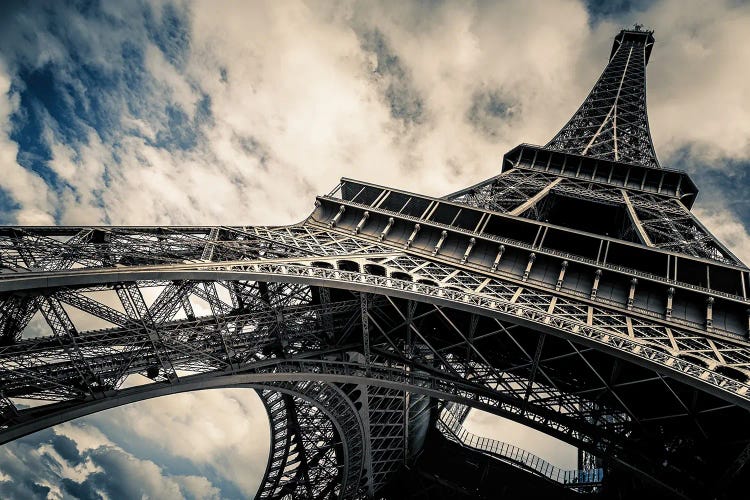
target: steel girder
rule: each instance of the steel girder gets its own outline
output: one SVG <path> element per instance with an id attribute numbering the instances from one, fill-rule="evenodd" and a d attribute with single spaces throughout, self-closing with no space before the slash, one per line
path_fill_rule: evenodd
<path id="1" fill-rule="evenodd" d="M 184 282 L 199 279 L 211 279 L 223 282 L 239 279 L 296 281 L 313 285 L 324 282 L 328 286 L 346 286 L 367 292 L 384 290 L 404 296 L 433 300 L 446 305 L 454 303 L 460 307 L 472 307 L 484 312 L 508 314 L 555 329 L 566 330 L 573 340 L 597 338 L 611 349 L 623 350 L 647 363 L 660 364 L 664 369 L 695 377 L 695 383 L 710 385 L 712 389 L 742 400 L 748 399 L 747 383 L 722 374 L 715 368 L 723 366 L 740 371 L 747 370 L 749 361 L 746 342 L 739 340 L 702 337 L 668 322 L 647 318 L 639 318 L 636 311 L 625 304 L 613 304 L 600 298 L 591 305 L 581 298 L 567 297 L 563 290 L 546 290 L 538 283 L 497 274 L 493 277 L 426 260 L 415 255 L 397 254 L 372 259 L 353 256 L 329 261 L 330 270 L 320 266 L 321 260 L 234 262 L 223 262 L 220 266 L 210 263 L 170 266 L 155 266 L 142 270 L 119 269 L 86 273 L 87 291 L 132 279 L 148 284 L 158 283 L 155 278 Z M 47 275 L 44 279 L 46 296 L 39 309 L 46 312 L 45 304 L 65 300 L 73 294 L 66 286 L 74 274 L 79 281 L 84 278 L 78 271 L 67 274 Z M 55 341 L 63 349 L 76 354 L 85 345 L 60 325 L 56 316 L 49 312 Z M 39 278 L 30 274 L 28 278 L 13 277 L 11 286 L 21 288 L 37 286 Z M 157 341 L 149 331 L 149 325 L 141 322 L 138 342 Z M 358 262 L 365 272 L 345 271 L 334 267 L 340 263 Z M 385 276 L 367 273 L 367 266 L 375 266 L 388 272 Z M 399 279 L 389 279 L 393 273 L 401 273 L 415 281 L 411 284 Z M 11 351 L 24 350 L 26 343 L 13 343 L 4 349 Z M 230 327 L 241 328 L 247 319 L 240 315 Z M 108 310 L 103 306 L 82 311 L 92 315 Z M 81 308 L 94 302 L 90 297 L 87 301 L 73 299 Z M 15 362 L 22 366 L 26 357 L 16 355 Z M 700 360 L 706 367 L 687 362 L 686 359 Z M 187 325 L 180 323 L 175 329 L 179 332 L 185 331 Z M 54 289 L 63 289 L 59 300 Z M 194 328 L 206 327 L 199 320 Z M 226 354 L 229 346 L 222 344 Z M 65 357 L 71 355 L 67 352 L 59 355 Z M 214 319 L 223 315 L 215 313 Z"/>
<path id="2" fill-rule="evenodd" d="M 543 203 L 549 194 L 589 201 L 596 204 L 629 207 L 631 223 L 613 235 L 626 240 L 638 242 L 651 247 L 740 266 L 740 261 L 703 226 L 700 222 L 679 200 L 653 193 L 635 193 L 613 186 L 599 185 L 576 179 L 559 178 L 554 175 L 522 168 L 515 168 L 471 188 L 447 197 L 453 201 L 484 209 L 506 213 L 522 207 L 524 202 L 531 200 L 536 201 L 516 214 L 530 219 L 545 220 L 548 216 Z M 508 192 L 519 193 L 511 199 L 507 198 Z M 517 182 L 522 188 L 516 187 Z"/>
<path id="3" fill-rule="evenodd" d="M 560 381 L 546 373 L 540 350 L 530 354 L 508 330 L 515 323 L 554 333 L 577 342 L 618 351 L 621 356 L 652 368 L 661 361 L 660 372 L 693 383 L 715 382 L 712 391 L 730 400 L 745 393 L 728 377 L 703 377 L 708 372 L 656 348 L 653 335 L 631 336 L 627 323 L 636 331 L 653 331 L 653 326 L 624 319 L 618 335 L 616 315 L 602 308 L 593 313 L 565 298 L 539 292 L 528 283 L 524 289 L 501 277 L 491 278 L 401 252 L 384 252 L 371 257 L 353 254 L 303 259 L 272 259 L 236 262 L 183 264 L 46 273 L 45 288 L 26 287 L 38 273 L 13 274 L 12 285 L 32 296 L 35 292 L 120 326 L 104 330 L 15 341 L 3 349 L 6 378 L 3 383 L 12 398 L 21 395 L 70 401 L 108 398 L 127 373 L 144 373 L 160 383 L 180 384 L 177 374 L 170 376 L 170 367 L 224 375 L 264 366 L 309 373 L 340 374 L 329 381 L 346 384 L 368 373 L 399 397 L 408 392 L 456 400 L 521 420 L 602 455 L 617 439 L 616 435 L 640 418 L 624 402 L 607 407 L 555 386 Z M 380 342 L 372 342 L 377 363 L 308 361 L 307 367 L 278 364 L 279 351 L 287 357 L 307 356 L 318 351 L 329 357 L 357 351 L 355 328 L 362 323 L 361 299 L 352 298 L 313 304 L 313 291 L 322 289 L 342 289 L 377 294 L 366 315 Z M 109 287 L 119 289 L 125 281 L 130 288 L 162 287 L 150 306 L 154 314 L 123 313 L 91 297 Z M 530 369 L 521 364 L 508 370 L 497 369 L 496 352 L 481 348 L 473 342 L 501 334 L 508 336 L 528 360 Z M 442 340 L 413 326 L 414 308 L 395 303 L 403 297 L 433 308 L 423 314 L 436 316 L 451 335 Z M 460 327 L 452 309 L 472 312 L 474 316 L 497 318 L 495 332 L 478 330 L 474 319 L 468 331 Z M 186 297 L 208 301 L 210 315 L 202 319 L 183 306 L 183 318 L 175 318 L 178 308 L 164 303 L 183 304 Z M 403 436 L 389 434 L 381 451 L 386 454 L 403 449 Z M 583 395 L 607 392 L 617 400 L 617 389 L 605 383 L 583 390 Z M 388 327 L 395 317 L 412 336 L 411 348 L 397 326 Z M 429 368 L 436 363 L 453 375 L 451 380 Z M 382 484 L 388 474 L 373 475 L 373 486 Z M 224 297 L 205 291 L 218 283 Z M 586 357 L 575 346 L 566 356 Z M 422 359 L 414 356 L 416 344 L 423 346 Z M 159 317 L 159 323 L 140 321 L 144 316 Z M 347 239 L 342 233 L 328 231 L 330 238 Z M 77 276 L 78 283 L 66 282 L 68 273 Z M 388 470 L 400 460 L 386 460 Z M 405 380 L 404 369 L 416 370 Z M 394 361 L 400 368 L 384 369 Z M 390 427 L 402 429 L 401 419 Z M 392 416 L 403 403 L 394 404 Z M 155 314 L 167 308 L 171 314 Z M 270 371 L 261 377 L 275 377 Z"/>
<path id="4" fill-rule="evenodd" d="M 446 197 L 451 200 L 484 209 L 505 213 L 513 211 L 540 193 L 556 180 L 555 176 L 539 172 L 516 169 L 487 181 L 484 185 L 475 187 L 469 191 Z M 534 203 L 529 209 L 534 215 L 538 215 L 535 210 L 536 206 Z"/>

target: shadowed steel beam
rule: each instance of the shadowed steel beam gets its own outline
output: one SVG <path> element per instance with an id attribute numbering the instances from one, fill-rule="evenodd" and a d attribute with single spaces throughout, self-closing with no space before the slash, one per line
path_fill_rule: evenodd
<path id="1" fill-rule="evenodd" d="M 507 213 L 514 216 L 523 214 L 527 210 L 538 203 L 542 199 L 557 185 L 562 181 L 562 178 L 556 178 L 536 194 L 517 207 Z"/>
<path id="2" fill-rule="evenodd" d="M 530 374 L 528 384 L 524 398 L 525 404 L 528 404 L 532 392 L 532 388 L 536 377 L 537 370 L 538 370 L 545 339 L 546 339 L 546 334 L 540 334 L 539 337 L 533 360 Z"/>
<path id="3" fill-rule="evenodd" d="M 628 212 L 631 221 L 636 228 L 639 237 L 643 243 L 652 248 L 654 245 L 644 228 L 634 209 L 626 190 L 621 190 Z"/>

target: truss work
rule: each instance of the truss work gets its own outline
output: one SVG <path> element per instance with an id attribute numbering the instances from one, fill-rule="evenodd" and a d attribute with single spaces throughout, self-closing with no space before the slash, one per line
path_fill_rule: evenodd
<path id="1" fill-rule="evenodd" d="M 490 470 L 519 479 L 527 493 L 616 497 L 660 488 L 664 495 L 678 497 L 728 497 L 745 488 L 750 444 L 750 300 L 750 271 L 689 212 L 698 191 L 686 173 L 659 167 L 651 141 L 645 109 L 645 68 L 654 41 L 652 33 L 637 28 L 617 34 L 608 67 L 577 113 L 546 147 L 519 145 L 504 156 L 502 174 L 440 199 L 344 178 L 330 195 L 317 197 L 315 211 L 302 223 L 284 227 L 0 227 L 0 443 L 103 409 L 169 394 L 222 387 L 248 387 L 257 391 L 269 416 L 272 446 L 258 498 L 493 497 Z M 462 425 L 471 407 L 530 426 L 580 449 L 580 471 L 563 471 L 524 451 L 471 434 Z M 479 463 L 485 472 L 465 467 Z"/>
<path id="2" fill-rule="evenodd" d="M 654 42 L 653 33 L 646 31 L 635 30 L 622 32 L 616 37 L 609 63 L 582 105 L 560 132 L 547 144 L 547 148 L 604 159 L 638 164 L 655 168 L 659 167 L 651 138 L 646 109 L 646 82 L 645 71 Z"/>

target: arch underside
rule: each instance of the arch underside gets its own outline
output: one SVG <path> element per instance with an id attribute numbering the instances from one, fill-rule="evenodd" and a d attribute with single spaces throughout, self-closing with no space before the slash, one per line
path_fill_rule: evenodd
<path id="1" fill-rule="evenodd" d="M 165 394 L 216 387 L 248 386 L 258 389 L 269 413 L 273 445 L 260 497 L 352 497 L 373 495 L 419 451 L 413 400 L 429 401 L 426 412 L 435 416 L 442 402 L 453 401 L 519 421 L 680 492 L 707 487 L 730 471 L 750 437 L 747 421 L 746 353 L 739 345 L 716 340 L 703 350 L 696 336 L 633 314 L 626 319 L 616 308 L 596 305 L 508 276 L 493 275 L 429 259 L 375 242 L 358 240 L 331 229 L 312 226 L 300 228 L 243 228 L 247 239 L 212 249 L 205 238 L 157 236 L 162 246 L 157 255 L 138 244 L 118 254 L 110 238 L 105 260 L 96 244 L 79 244 L 72 259 L 43 236 L 15 238 L 16 270 L 1 275 L 4 344 L 0 350 L 3 428 L 0 439 L 4 442 L 56 423 L 111 407 Z M 47 400 L 49 404 L 23 410 L 12 402 L 19 397 Z M 122 384 L 134 374 L 146 375 L 153 383 L 123 389 Z M 43 333 L 31 331 L 41 323 L 49 329 Z"/>

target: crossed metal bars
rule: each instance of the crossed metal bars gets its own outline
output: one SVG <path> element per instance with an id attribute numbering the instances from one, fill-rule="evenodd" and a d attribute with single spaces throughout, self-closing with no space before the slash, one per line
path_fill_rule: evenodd
<path id="1" fill-rule="evenodd" d="M 649 53 L 654 40 L 650 32 L 629 32 L 618 34 L 609 63 L 585 100 L 570 120 L 548 144 L 548 148 L 652 167 L 659 167 L 651 139 L 646 108 L 646 84 L 645 71 Z"/>
<path id="2" fill-rule="evenodd" d="M 650 138 L 645 103 L 645 68 L 653 42 L 652 34 L 637 27 L 617 35 L 610 62 L 581 108 L 545 148 L 521 145 L 506 155 L 507 172 L 440 200 L 345 179 L 339 187 L 341 197 L 319 196 L 314 213 L 303 223 L 286 227 L 13 227 L 0 229 L 0 438 L 2 442 L 95 411 L 166 394 L 219 387 L 242 386 L 257 389 L 269 415 L 272 444 L 259 498 L 361 498 L 374 496 L 402 466 L 416 459 L 427 427 L 435 423 L 446 401 L 477 408 L 519 421 L 577 446 L 582 453 L 635 470 L 683 496 L 710 486 L 716 478 L 733 478 L 747 461 L 750 438 L 745 423 L 750 405 L 750 312 L 746 312 L 748 269 L 688 211 L 698 191 L 685 173 L 660 168 Z M 554 225 L 546 221 L 560 199 L 574 199 L 602 209 L 616 207 L 623 215 L 617 226 L 581 229 L 581 220 Z M 26 408 L 15 403 L 27 397 L 48 403 Z M 128 387 L 137 375 L 145 385 Z"/>

